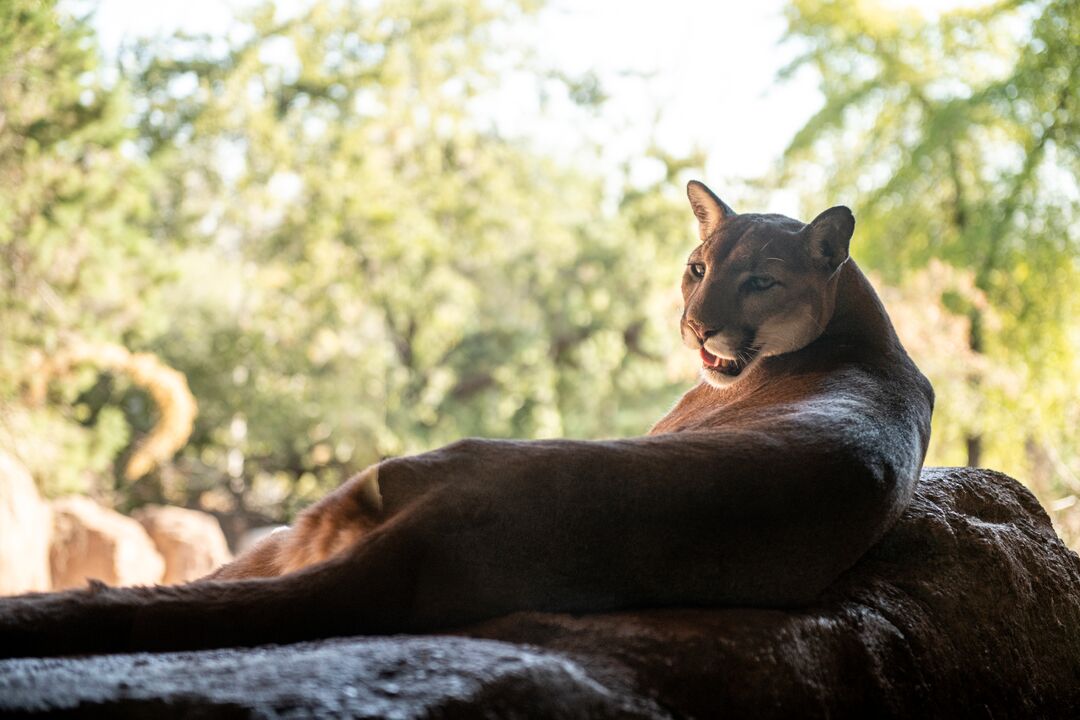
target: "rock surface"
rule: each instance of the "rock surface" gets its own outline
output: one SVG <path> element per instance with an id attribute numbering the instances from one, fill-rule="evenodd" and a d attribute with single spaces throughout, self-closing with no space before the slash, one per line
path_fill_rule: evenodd
<path id="1" fill-rule="evenodd" d="M 1060 542 L 1033 496 L 1010 478 L 988 471 L 927 469 L 911 506 L 894 529 L 813 605 L 795 610 L 738 609 L 666 609 L 587 616 L 517 613 L 461 632 L 474 637 L 353 638 L 290 646 L 175 654 L 0 661 L 0 711 L 30 714 L 64 711 L 72 715 L 235 716 L 478 717 L 1080 717 L 1080 559 Z"/>
<path id="2" fill-rule="evenodd" d="M 9 595 L 50 589 L 49 549 L 52 535 L 52 514 L 48 504 L 43 501 L 29 472 L 17 459 L 0 449 L 0 595 Z"/>
<path id="3" fill-rule="evenodd" d="M 194 510 L 171 506 L 149 505 L 137 510 L 133 516 L 146 530 L 165 562 L 165 570 L 162 582 L 166 584 L 182 583 L 200 578 L 233 559 L 219 523 L 212 515 Z"/>
<path id="4" fill-rule="evenodd" d="M 165 563 L 148 534 L 137 521 L 106 508 L 85 497 L 71 496 L 54 501 L 52 505 L 54 518 L 52 547 L 50 552 L 52 583 L 53 590 L 84 587 L 91 578 L 110 585 L 152 584 L 161 581 L 165 568 Z"/>
<path id="5" fill-rule="evenodd" d="M 168 718 L 220 716 L 244 717 L 477 718 L 476 707 L 485 708 L 482 717 L 651 718 L 660 711 L 634 698 L 621 698 L 587 676 L 580 666 L 565 658 L 505 643 L 461 638 L 428 636 L 332 640 L 291 646 L 154 655 L 138 654 L 67 660 L 5 660 L 0 676 L 0 711 L 50 714 L 63 709 L 78 715 Z M 47 694 L 39 693 L 45 678 L 53 689 Z"/>

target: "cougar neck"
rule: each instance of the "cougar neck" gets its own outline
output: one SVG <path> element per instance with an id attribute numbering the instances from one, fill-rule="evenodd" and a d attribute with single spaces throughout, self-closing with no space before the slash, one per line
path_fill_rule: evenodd
<path id="1" fill-rule="evenodd" d="M 899 347 L 899 341 L 884 306 L 868 280 L 854 260 L 849 259 L 842 267 L 838 274 L 834 312 L 821 337 L 809 346 L 824 344 L 844 347 L 852 344 L 878 353 Z"/>

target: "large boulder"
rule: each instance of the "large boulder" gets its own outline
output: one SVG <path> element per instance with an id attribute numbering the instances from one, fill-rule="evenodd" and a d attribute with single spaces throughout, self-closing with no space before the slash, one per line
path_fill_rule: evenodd
<path id="1" fill-rule="evenodd" d="M 86 497 L 70 496 L 53 501 L 53 539 L 50 554 L 53 589 L 58 590 L 85 586 L 91 578 L 111 585 L 137 585 L 157 583 L 162 579 L 166 564 L 148 534 L 136 520 L 101 506 Z"/>
<path id="2" fill-rule="evenodd" d="M 48 504 L 41 499 L 30 473 L 21 463 L 8 453 L 0 449 L 0 595 L 9 595 L 50 589 L 49 550 L 52 532 L 52 514 Z"/>
<path id="3" fill-rule="evenodd" d="M 911 505 L 889 534 L 809 608 L 797 609 L 664 610 L 578 617 L 531 613 L 493 620 L 470 634 L 530 643 L 578 658 L 593 677 L 603 678 L 614 667 L 647 682 L 630 686 L 691 717 L 712 717 L 720 711 L 738 717 L 835 717 L 851 714 L 878 716 L 1080 717 L 1080 558 L 1058 538 L 1045 511 L 1031 493 L 1009 477 L 987 470 L 926 468 Z"/>
<path id="4" fill-rule="evenodd" d="M 581 616 L 522 612 L 457 632 L 467 637 L 359 638 L 253 649 L 88 658 L 0 660 L 0 713 L 150 716 L 332 716 L 424 718 L 489 717 L 1076 717 L 1080 716 L 1080 559 L 1060 542 L 1035 498 L 1016 482 L 995 472 L 961 469 L 927 469 L 910 508 L 886 537 L 812 605 L 797 609 L 661 609 Z"/>
<path id="5" fill-rule="evenodd" d="M 188 582 L 204 576 L 232 559 L 221 526 L 213 516 L 199 511 L 172 506 L 148 505 L 136 511 L 133 516 L 146 530 L 165 562 L 165 571 L 162 582 L 168 584 Z"/>

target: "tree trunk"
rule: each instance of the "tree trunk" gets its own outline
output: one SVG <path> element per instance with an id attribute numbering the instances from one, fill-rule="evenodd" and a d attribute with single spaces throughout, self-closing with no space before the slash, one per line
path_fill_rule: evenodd
<path id="1" fill-rule="evenodd" d="M 979 467 L 981 458 L 982 448 L 982 436 L 978 434 L 973 434 L 966 437 L 967 460 L 966 464 L 970 467 Z"/>
<path id="2" fill-rule="evenodd" d="M 967 467 L 980 467 L 983 444 L 983 438 L 980 432 L 974 431 L 966 436 L 965 441 L 967 453 Z M 982 317 L 980 311 L 976 309 L 970 313 L 969 345 L 974 352 L 981 353 L 983 349 L 982 328 Z M 978 392 L 981 383 L 978 374 L 972 374 L 968 380 Z"/>

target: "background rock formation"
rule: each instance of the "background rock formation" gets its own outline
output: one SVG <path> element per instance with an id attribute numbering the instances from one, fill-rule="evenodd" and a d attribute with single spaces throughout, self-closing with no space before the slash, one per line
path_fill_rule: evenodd
<path id="1" fill-rule="evenodd" d="M 110 585 L 152 584 L 161 581 L 166 565 L 150 537 L 137 521 L 101 506 L 88 498 L 77 496 L 58 499 L 53 504 L 54 521 L 53 528 L 54 534 L 50 555 L 53 590 L 84 587 L 89 579 L 96 579 Z"/>
<path id="2" fill-rule="evenodd" d="M 167 584 L 187 582 L 204 576 L 232 559 L 221 526 L 213 516 L 199 511 L 170 506 L 150 505 L 135 511 L 134 517 L 148 533 L 165 562 L 165 570 L 162 582 Z"/>
<path id="3" fill-rule="evenodd" d="M 52 532 L 52 514 L 50 508 L 41 498 L 27 469 L 11 455 L 0 449 L 0 595 L 49 590 L 50 586 L 49 550 Z"/>

